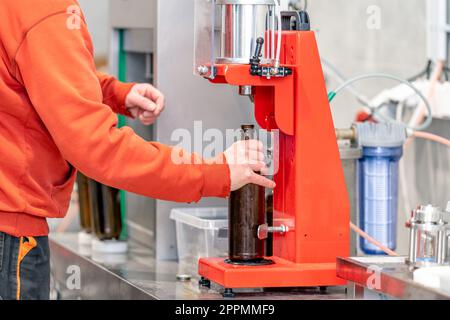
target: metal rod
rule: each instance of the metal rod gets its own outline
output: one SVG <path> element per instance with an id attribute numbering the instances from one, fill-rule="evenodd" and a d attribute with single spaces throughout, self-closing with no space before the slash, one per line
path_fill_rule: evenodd
<path id="1" fill-rule="evenodd" d="M 413 264 L 416 262 L 417 256 L 417 234 L 415 229 L 412 225 L 411 227 L 410 234 L 410 239 L 409 258 L 409 262 Z"/>

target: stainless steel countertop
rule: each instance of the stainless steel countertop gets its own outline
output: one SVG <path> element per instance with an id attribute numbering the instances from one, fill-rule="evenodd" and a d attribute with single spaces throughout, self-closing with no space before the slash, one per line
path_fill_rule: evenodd
<path id="1" fill-rule="evenodd" d="M 177 281 L 178 262 L 169 261 L 156 261 L 149 249 L 137 244 L 130 244 L 128 254 L 120 256 L 93 255 L 88 248 L 79 247 L 77 234 L 55 234 L 50 237 L 50 242 L 52 258 L 52 287 L 57 289 L 59 299 L 98 299 L 102 300 L 135 299 L 188 300 L 214 300 L 223 299 L 220 287 L 213 285 L 211 289 L 199 288 L 198 278 L 194 278 L 187 282 Z M 346 299 L 346 288 L 342 287 L 328 288 L 327 293 L 321 293 L 318 288 L 255 290 L 236 291 L 237 295 L 235 299 L 260 300 L 315 300 Z M 80 287 L 74 288 L 72 274 L 73 270 L 80 270 Z"/>
<path id="2" fill-rule="evenodd" d="M 409 300 L 435 300 L 450 299 L 450 295 L 444 292 L 426 287 L 418 283 L 413 280 L 413 272 L 405 262 L 405 257 L 360 257 L 356 258 L 338 258 L 338 275 L 342 278 L 347 280 L 358 286 L 395 298 Z"/>

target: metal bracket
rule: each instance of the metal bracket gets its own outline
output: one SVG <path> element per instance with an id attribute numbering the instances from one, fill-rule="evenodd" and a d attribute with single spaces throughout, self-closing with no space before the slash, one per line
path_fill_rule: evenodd
<path id="1" fill-rule="evenodd" d="M 256 70 L 252 75 L 260 76 L 269 79 L 273 77 L 284 77 L 292 75 L 293 72 L 291 68 L 283 67 L 277 67 L 279 68 L 273 67 L 259 66 Z"/>

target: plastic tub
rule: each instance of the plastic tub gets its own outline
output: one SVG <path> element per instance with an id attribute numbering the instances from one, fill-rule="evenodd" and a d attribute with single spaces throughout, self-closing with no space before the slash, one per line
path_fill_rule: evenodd
<path id="1" fill-rule="evenodd" d="M 228 208 L 178 208 L 172 210 L 170 218 L 175 221 L 179 263 L 179 274 L 194 276 L 198 275 L 198 260 L 202 257 L 222 257 L 226 258 L 228 255 L 228 238 L 227 234 L 228 222 Z"/>
<path id="2" fill-rule="evenodd" d="M 443 291 L 448 294 L 450 294 L 450 267 L 447 266 L 443 267 L 433 267 L 418 269 L 414 271 L 414 281 L 431 288 Z"/>

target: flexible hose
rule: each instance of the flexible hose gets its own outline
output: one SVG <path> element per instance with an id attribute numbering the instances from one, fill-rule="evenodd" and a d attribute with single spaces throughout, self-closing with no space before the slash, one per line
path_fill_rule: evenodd
<path id="1" fill-rule="evenodd" d="M 278 24 L 278 30 L 277 49 L 275 64 L 275 66 L 277 69 L 280 65 L 281 50 L 282 38 L 282 25 L 281 6 L 281 2 L 282 1 L 278 0 L 277 8 Z"/>
<path id="2" fill-rule="evenodd" d="M 348 78 L 333 64 L 327 60 L 323 58 L 321 58 L 322 64 L 329 69 L 333 73 L 335 77 L 339 82 L 341 84 L 346 82 Z M 359 102 L 365 106 L 370 108 L 370 104 L 369 99 L 357 90 L 354 86 L 355 85 L 349 85 L 346 89 L 355 96 L 355 97 Z"/>
<path id="3" fill-rule="evenodd" d="M 435 92 L 436 86 L 438 84 L 444 70 L 445 66 L 445 62 L 441 61 L 438 61 L 431 77 L 427 93 L 428 100 L 432 98 Z M 423 104 L 420 104 L 411 118 L 409 125 L 411 127 L 417 125 L 422 122 L 425 116 L 427 111 L 425 110 L 429 107 Z"/>
<path id="4" fill-rule="evenodd" d="M 443 137 L 433 134 L 425 132 L 414 132 L 413 135 L 414 138 L 419 138 L 428 140 L 436 142 L 444 145 L 450 148 L 450 140 L 447 139 Z"/>
<path id="5" fill-rule="evenodd" d="M 272 27 L 271 34 L 271 43 L 270 58 L 273 61 L 275 61 L 275 35 L 276 13 L 277 15 L 276 10 L 275 8 L 273 12 L 272 11 L 271 29 Z"/>
<path id="6" fill-rule="evenodd" d="M 388 255 L 391 256 L 398 256 L 398 254 L 393 251 L 385 246 L 375 239 L 356 226 L 356 225 L 351 222 L 350 221 L 350 226 L 353 231 L 361 237 L 363 238 L 377 247 Z"/>
<path id="7" fill-rule="evenodd" d="M 439 81 L 442 75 L 442 73 L 445 68 L 445 63 L 441 61 L 438 61 L 431 77 L 429 86 L 427 94 L 427 98 L 430 99 L 434 96 L 435 92 L 435 88 Z M 409 125 L 410 127 L 416 125 L 421 122 L 422 122 L 425 115 L 424 107 L 422 103 L 416 110 L 412 116 Z M 413 139 L 411 138 L 406 142 L 405 147 L 404 145 L 405 150 L 409 148 L 411 144 Z"/>
<path id="8" fill-rule="evenodd" d="M 431 101 L 435 93 L 435 88 L 437 84 L 438 84 L 443 72 L 445 71 L 445 62 L 439 60 L 435 67 L 431 76 L 427 92 L 427 96 L 428 101 Z M 411 212 L 410 203 L 411 205 L 410 196 L 411 190 L 408 189 L 405 160 L 403 160 L 400 165 L 400 183 L 405 205 L 405 213 Z M 412 116 L 409 122 L 410 127 L 418 124 L 423 121 L 424 115 L 424 107 L 423 102 L 415 111 Z M 432 71 L 431 70 L 432 61 L 430 60 L 425 71 L 415 77 L 409 81 L 413 81 Z M 401 121 L 403 113 L 404 104 L 402 104 L 402 108 L 398 108 L 397 116 L 397 120 Z M 407 141 L 404 146 L 405 151 L 409 148 L 412 143 L 414 136 L 412 135 Z"/>
<path id="9" fill-rule="evenodd" d="M 400 82 L 410 87 L 423 101 L 425 106 L 428 113 L 427 118 L 424 123 L 417 127 L 408 126 L 408 128 L 413 130 L 422 131 L 428 128 L 432 123 L 433 119 L 431 106 L 427 98 L 423 95 L 421 91 L 408 81 L 393 75 L 382 73 L 375 73 L 373 74 L 367 74 L 355 77 L 347 81 L 341 85 L 335 90 L 329 93 L 328 97 L 330 102 L 334 99 L 339 92 L 356 82 L 367 79 L 380 78 L 388 79 Z M 396 120 L 385 116 L 379 112 L 380 107 L 370 107 L 371 111 L 379 116 L 384 120 L 388 122 L 396 122 Z"/>

